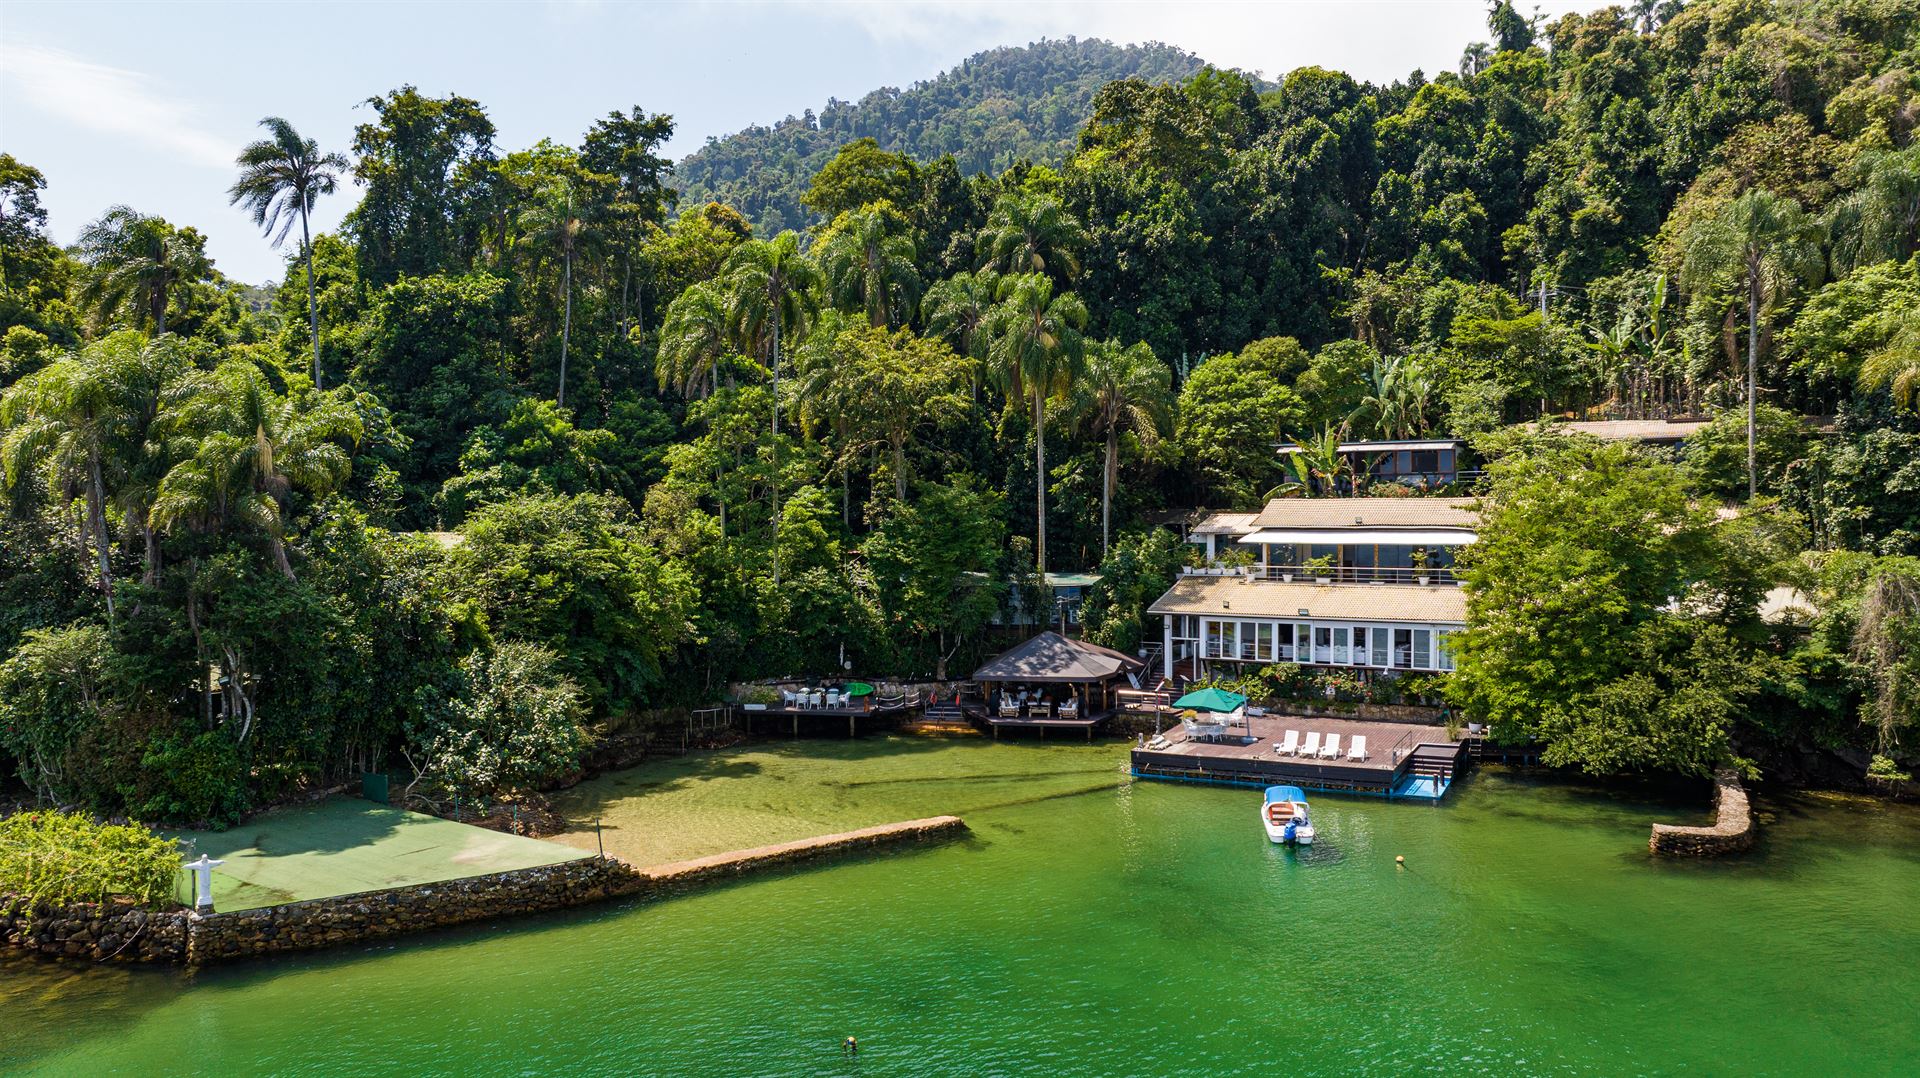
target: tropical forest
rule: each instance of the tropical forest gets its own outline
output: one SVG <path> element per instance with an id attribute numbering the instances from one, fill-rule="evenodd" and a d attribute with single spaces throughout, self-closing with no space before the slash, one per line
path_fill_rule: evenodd
<path id="1" fill-rule="evenodd" d="M 1650 0 L 1543 21 L 1502 0 L 1456 66 L 1375 84 L 1313 66 L 1262 79 L 1171 48 L 1073 39 L 984 54 L 935 80 L 714 141 L 678 164 L 663 154 L 674 116 L 616 100 L 586 129 L 502 146 L 486 102 L 405 85 L 363 87 L 351 145 L 319 145 L 259 87 L 258 141 L 235 147 L 229 197 L 285 261 L 281 279 L 251 284 L 222 274 L 194 223 L 143 212 L 138 179 L 68 247 L 50 238 L 36 163 L 0 153 L 0 801 L 215 826 L 295 794 L 381 772 L 473 798 L 542 788 L 576 771 L 599 743 L 725 700 L 738 682 L 826 673 L 945 683 L 1046 622 L 1046 573 L 1098 573 L 1085 598 L 1085 637 L 1126 652 L 1161 636 L 1147 607 L 1196 556 L 1185 529 L 1202 515 L 1350 488 L 1343 440 L 1462 438 L 1482 464 L 1451 493 L 1480 499 L 1483 539 L 1463 559 L 1470 609 L 1456 670 L 1419 687 L 1502 742 L 1540 746 L 1547 763 L 1596 775 L 1714 773 L 1891 790 L 1920 755 L 1920 6 L 1910 0 Z M 1568 433 L 1567 420 L 1709 418 L 1682 454 Z M 1805 599 L 1802 616 L 1763 617 L 1764 597 L 1785 588 Z M 338 230 L 315 230 L 312 209 L 351 204 Z"/>

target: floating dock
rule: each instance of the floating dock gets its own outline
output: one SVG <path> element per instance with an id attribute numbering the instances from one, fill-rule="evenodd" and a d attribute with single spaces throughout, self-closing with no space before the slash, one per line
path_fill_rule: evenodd
<path id="1" fill-rule="evenodd" d="M 1232 726 L 1225 737 L 1202 740 L 1189 739 L 1177 721 L 1163 734 L 1169 743 L 1163 748 L 1136 747 L 1131 754 L 1131 772 L 1137 778 L 1257 787 L 1286 784 L 1317 791 L 1434 801 L 1440 800 L 1467 761 L 1468 742 L 1452 740 L 1443 727 L 1282 715 L 1249 717 L 1244 725 Z M 1304 741 L 1310 733 L 1340 737 L 1338 756 L 1279 755 L 1275 750 L 1291 729 Z M 1355 734 L 1367 738 L 1366 759 L 1348 758 Z"/>

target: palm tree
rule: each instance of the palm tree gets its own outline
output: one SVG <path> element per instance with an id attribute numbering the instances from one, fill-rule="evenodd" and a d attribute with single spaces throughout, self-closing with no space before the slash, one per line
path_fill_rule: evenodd
<path id="1" fill-rule="evenodd" d="M 1920 406 L 1920 322 L 1908 320 L 1886 346 L 1869 356 L 1863 364 L 1858 376 L 1859 384 L 1865 389 L 1888 388 L 1896 404 L 1905 407 Z"/>
<path id="2" fill-rule="evenodd" d="M 1063 284 L 1078 276 L 1080 265 L 1076 253 L 1090 241 L 1086 231 L 1055 196 L 1011 191 L 1000 198 L 975 242 L 981 266 L 1014 274 L 1047 273 Z"/>
<path id="3" fill-rule="evenodd" d="M 1826 218 L 1834 239 L 1833 248 L 1837 271 L 1848 272 L 1860 266 L 1886 260 L 1904 260 L 1920 249 L 1920 143 L 1899 150 L 1878 150 L 1863 154 L 1850 170 L 1854 190 L 1834 203 Z"/>
<path id="4" fill-rule="evenodd" d="M 690 287 L 668 306 L 662 325 L 656 359 L 656 379 L 661 386 L 675 386 L 684 398 L 703 397 L 717 388 L 718 371 L 731 347 L 731 316 L 726 295 L 713 282 L 701 282 Z"/>
<path id="5" fill-rule="evenodd" d="M 928 334 L 944 339 L 957 353 L 978 363 L 985 360 L 991 341 L 988 324 L 997 296 L 999 275 L 990 270 L 982 270 L 975 273 L 962 272 L 938 282 L 923 297 L 921 314 Z"/>
<path id="6" fill-rule="evenodd" d="M 1032 401 L 1035 446 L 1037 531 L 1036 554 L 1037 573 L 1046 573 L 1046 471 L 1044 446 L 1045 404 L 1064 393 L 1078 377 L 1084 364 L 1084 344 L 1081 332 L 1088 318 L 1084 304 L 1071 291 L 1055 295 L 1053 282 L 1042 274 L 1032 273 L 1008 277 L 1001 281 L 1001 301 L 994 311 L 989 361 L 1010 399 L 1026 398 Z"/>
<path id="7" fill-rule="evenodd" d="M 1075 410 L 1095 432 L 1105 438 L 1101 517 L 1102 523 L 1102 552 L 1103 560 L 1110 546 L 1110 507 L 1117 474 L 1119 435 L 1130 429 L 1144 446 L 1152 447 L 1169 422 L 1171 399 L 1170 371 L 1143 341 L 1123 350 L 1112 341 L 1090 347 L 1085 376 L 1077 387 Z"/>
<path id="8" fill-rule="evenodd" d="M 296 217 L 302 230 L 301 248 L 306 270 L 314 385 L 322 385 L 315 277 L 310 227 L 310 213 L 318 197 L 334 193 L 340 173 L 348 167 L 348 161 L 341 153 L 321 153 L 315 141 L 301 136 L 286 119 L 268 116 L 258 125 L 267 128 L 272 137 L 248 144 L 235 160 L 242 174 L 229 190 L 230 204 L 243 204 L 251 211 L 255 224 L 269 234 L 272 247 L 282 246 Z"/>
<path id="9" fill-rule="evenodd" d="M 79 238 L 80 258 L 91 270 L 79 294 L 80 305 L 94 309 L 101 325 L 124 313 L 136 329 L 151 325 L 155 337 L 166 333 L 166 311 L 173 294 L 212 274 L 212 266 L 196 233 L 180 231 L 161 218 L 146 216 L 123 205 L 114 207 L 84 229 Z"/>
<path id="10" fill-rule="evenodd" d="M 801 336 L 818 310 L 817 292 L 822 278 L 817 268 L 799 249 L 799 237 L 789 229 L 767 241 L 749 240 L 733 249 L 722 268 L 723 285 L 728 295 L 731 320 L 743 351 L 753 351 L 763 358 L 771 374 L 773 452 L 775 456 L 772 495 L 773 520 L 779 521 L 779 374 L 782 337 L 789 332 Z M 779 582 L 779 566 L 776 543 L 772 568 L 774 583 Z"/>
<path id="11" fill-rule="evenodd" d="M 8 487 L 14 487 L 31 468 L 46 467 L 51 490 L 70 498 L 73 491 L 83 492 L 85 502 L 82 552 L 90 539 L 97 560 L 98 582 L 109 616 L 114 614 L 113 578 L 106 511 L 108 458 L 120 440 L 127 417 L 123 379 L 139 345 L 131 333 L 118 333 L 90 343 L 81 352 L 55 362 L 19 380 L 0 397 L 0 444 Z"/>
<path id="12" fill-rule="evenodd" d="M 921 285 L 913 241 L 901 232 L 908 223 L 888 206 L 867 207 L 844 215 L 820 245 L 819 261 L 833 301 L 850 308 L 863 307 L 872 326 L 882 327 L 906 320 L 918 299 Z"/>
<path id="13" fill-rule="evenodd" d="M 572 274 L 574 262 L 591 239 L 591 229 L 583 215 L 575 211 L 573 194 L 570 185 L 563 199 L 537 200 L 521 215 L 520 223 L 526 242 L 562 261 L 563 322 L 562 345 L 556 403 L 564 407 L 569 351 L 571 319 L 573 303 Z"/>
<path id="14" fill-rule="evenodd" d="M 349 446 L 358 442 L 363 430 L 359 415 L 332 394 L 317 394 L 304 405 L 275 393 L 258 367 L 236 359 L 214 369 L 214 390 L 196 397 L 180 417 L 181 428 L 198 434 L 194 456 L 173 466 L 161 481 L 151 514 L 154 526 L 170 532 L 177 527 L 216 532 L 238 522 L 265 534 L 275 565 L 290 581 L 296 578 L 285 548 L 286 509 L 296 489 L 320 497 L 344 485 L 350 470 Z"/>
<path id="15" fill-rule="evenodd" d="M 1806 215 L 1795 201 L 1756 187 L 1724 206 L 1718 214 L 1693 225 L 1683 239 L 1682 286 L 1697 294 L 1731 286 L 1745 293 L 1748 325 L 1747 358 L 1747 419 L 1749 498 L 1757 493 L 1756 415 L 1758 358 L 1761 320 L 1798 285 L 1816 283 L 1822 269 L 1819 223 Z"/>

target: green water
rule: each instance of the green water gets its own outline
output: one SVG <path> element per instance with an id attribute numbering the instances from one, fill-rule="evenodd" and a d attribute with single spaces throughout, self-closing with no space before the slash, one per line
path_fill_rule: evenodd
<path id="1" fill-rule="evenodd" d="M 1652 864 L 1644 850 L 1649 819 L 1699 818 L 1700 805 L 1476 773 L 1439 807 L 1315 797 L 1321 844 L 1302 854 L 1270 847 L 1256 821 L 1257 792 L 1124 781 L 1122 748 L 873 740 L 691 758 L 608 778 L 568 795 L 571 811 L 601 815 L 608 846 L 655 859 L 954 809 L 974 826 L 972 840 L 757 880 L 661 903 L 613 905 L 385 945 L 184 975 L 0 962 L 0 1073 L 625 1073 L 762 1075 L 1387 1073 L 1584 1074 L 1910 1074 L 1920 1050 L 1920 813 L 1852 800 L 1803 797 L 1776 803 L 1761 851 L 1720 864 Z M 853 1061 L 838 1046 L 850 1032 L 864 1045 Z"/>

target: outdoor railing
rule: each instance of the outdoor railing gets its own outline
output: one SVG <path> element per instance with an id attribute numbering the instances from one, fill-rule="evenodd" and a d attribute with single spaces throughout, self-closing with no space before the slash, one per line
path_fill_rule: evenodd
<path id="1" fill-rule="evenodd" d="M 1257 567 L 1258 578 L 1276 582 L 1310 582 L 1323 579 L 1339 583 L 1449 584 L 1456 584 L 1460 578 L 1452 567 L 1433 567 L 1425 568 L 1342 566 L 1323 568 L 1294 565 L 1266 565 Z"/>
<path id="2" fill-rule="evenodd" d="M 1414 736 L 1415 730 L 1409 729 L 1395 744 L 1390 751 L 1390 762 L 1396 767 L 1405 754 L 1412 750 L 1406 745 Z"/>

